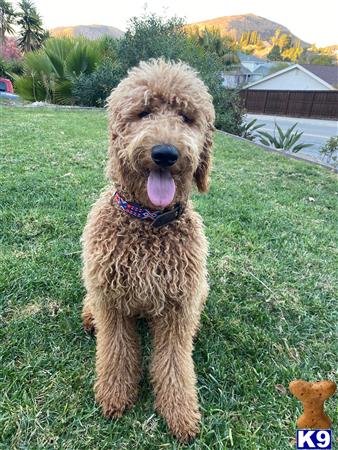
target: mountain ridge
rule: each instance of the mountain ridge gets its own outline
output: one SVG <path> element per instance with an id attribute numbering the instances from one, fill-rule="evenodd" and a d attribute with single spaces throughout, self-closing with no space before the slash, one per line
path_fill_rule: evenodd
<path id="1" fill-rule="evenodd" d="M 184 28 L 189 29 L 197 28 L 201 29 L 208 28 L 215 28 L 220 30 L 221 34 L 233 36 L 238 41 L 244 32 L 257 31 L 260 35 L 262 40 L 266 41 L 270 39 L 278 28 L 281 29 L 281 33 L 291 35 L 293 42 L 299 41 L 303 47 L 310 47 L 309 43 L 301 39 L 289 30 L 286 26 L 263 17 L 251 13 L 239 15 L 223 16 L 187 24 Z M 124 36 L 124 31 L 116 27 L 105 25 L 93 24 L 90 25 L 60 26 L 49 30 L 52 36 L 61 36 L 63 35 L 75 37 L 82 35 L 90 39 L 95 39 L 104 35 L 108 35 L 117 38 Z"/>
<path id="2" fill-rule="evenodd" d="M 215 28 L 220 30 L 221 34 L 229 35 L 239 40 L 243 32 L 257 31 L 263 40 L 267 40 L 273 36 L 276 29 L 281 29 L 282 34 L 290 34 L 294 41 L 300 40 L 302 46 L 307 47 L 311 45 L 299 38 L 283 25 L 266 18 L 251 13 L 239 15 L 224 16 L 192 23 L 187 25 L 188 28 L 192 28 L 196 27 L 200 29 L 207 28 Z"/>
<path id="3" fill-rule="evenodd" d="M 50 34 L 55 37 L 63 36 L 76 37 L 80 36 L 84 36 L 90 39 L 95 39 L 99 38 L 104 35 L 108 35 L 118 39 L 124 35 L 124 31 L 123 31 L 116 27 L 105 25 L 91 24 L 93 25 L 81 25 L 58 27 L 49 30 Z"/>

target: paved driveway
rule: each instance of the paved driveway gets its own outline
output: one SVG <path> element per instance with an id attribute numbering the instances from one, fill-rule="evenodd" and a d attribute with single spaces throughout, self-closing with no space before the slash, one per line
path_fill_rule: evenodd
<path id="1" fill-rule="evenodd" d="M 314 159 L 319 159 L 319 150 L 321 147 L 330 137 L 338 135 L 338 121 L 299 118 L 279 116 L 258 115 L 254 114 L 247 114 L 245 120 L 250 122 L 254 117 L 258 119 L 257 123 L 263 123 L 267 125 L 261 129 L 273 133 L 275 122 L 285 131 L 296 122 L 298 123 L 297 129 L 304 132 L 300 141 L 301 142 L 313 144 L 313 146 L 305 149 L 298 153 L 307 155 Z"/>

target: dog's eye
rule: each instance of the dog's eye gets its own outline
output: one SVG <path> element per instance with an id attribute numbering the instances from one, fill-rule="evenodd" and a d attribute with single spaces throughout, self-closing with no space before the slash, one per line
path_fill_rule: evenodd
<path id="1" fill-rule="evenodd" d="M 182 112 L 179 113 L 179 114 L 182 118 L 185 123 L 191 124 L 194 121 L 191 118 L 184 113 Z"/>
<path id="2" fill-rule="evenodd" d="M 143 118 L 148 116 L 149 114 L 150 116 L 150 112 L 145 110 L 141 112 L 138 114 L 139 119 L 140 118 Z"/>

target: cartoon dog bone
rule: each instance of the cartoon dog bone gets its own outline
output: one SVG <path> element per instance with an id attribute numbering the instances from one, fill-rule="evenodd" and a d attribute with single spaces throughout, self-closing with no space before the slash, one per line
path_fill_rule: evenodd
<path id="1" fill-rule="evenodd" d="M 332 423 L 329 417 L 324 412 L 324 401 L 326 400 L 334 394 L 336 390 L 336 384 L 332 381 L 307 382 L 302 380 L 294 380 L 289 384 L 289 388 L 292 394 L 303 403 L 304 412 L 298 419 L 296 424 L 298 428 L 305 429 L 326 429 L 330 428 Z"/>

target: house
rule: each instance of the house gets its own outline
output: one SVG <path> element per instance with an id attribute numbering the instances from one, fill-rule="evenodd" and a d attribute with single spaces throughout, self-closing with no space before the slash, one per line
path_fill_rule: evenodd
<path id="1" fill-rule="evenodd" d="M 249 55 L 242 52 L 237 52 L 238 57 L 240 62 L 229 71 L 223 72 L 223 85 L 227 88 L 233 88 L 240 87 L 244 85 L 258 80 L 266 76 L 270 71 L 273 64 L 264 60 L 253 55 Z"/>
<path id="2" fill-rule="evenodd" d="M 314 91 L 319 91 L 336 90 L 338 86 L 338 66 L 328 66 L 308 64 L 296 64 L 257 80 L 251 81 L 243 88 L 251 90 L 274 90 L 297 91 L 303 91 L 307 90 Z"/>

